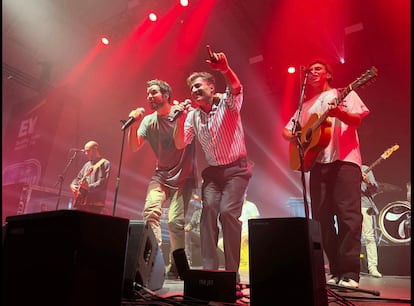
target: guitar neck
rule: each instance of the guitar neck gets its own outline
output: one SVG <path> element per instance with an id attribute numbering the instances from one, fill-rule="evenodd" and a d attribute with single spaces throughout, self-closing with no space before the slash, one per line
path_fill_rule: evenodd
<path id="1" fill-rule="evenodd" d="M 336 102 L 337 107 L 352 90 L 352 85 L 350 84 L 340 92 L 339 96 L 335 99 L 336 101 Z M 329 110 L 328 110 L 324 112 L 315 123 L 313 127 L 313 129 L 315 129 L 317 128 L 325 121 L 328 116 L 328 114 Z"/>
<path id="2" fill-rule="evenodd" d="M 336 106 L 338 106 L 351 91 L 361 86 L 367 82 L 368 80 L 372 80 L 377 74 L 378 73 L 376 68 L 375 67 L 371 67 L 371 68 L 356 80 L 350 84 L 339 91 L 339 95 L 336 99 Z M 315 123 L 313 127 L 313 129 L 315 129 L 319 127 L 326 119 L 328 115 L 329 110 L 327 110 L 327 111 L 323 113 Z"/>
<path id="3" fill-rule="evenodd" d="M 385 160 L 381 157 L 380 157 L 367 168 L 364 171 L 364 173 L 368 174 L 367 173 L 369 172 L 375 167 L 383 161 L 381 160 Z"/>

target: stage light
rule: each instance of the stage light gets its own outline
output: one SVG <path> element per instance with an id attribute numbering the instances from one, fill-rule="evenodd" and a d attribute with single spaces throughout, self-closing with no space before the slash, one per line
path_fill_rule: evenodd
<path id="1" fill-rule="evenodd" d="M 109 43 L 109 39 L 107 37 L 103 37 L 102 36 L 101 41 L 104 45 L 108 45 Z"/>
<path id="2" fill-rule="evenodd" d="M 344 64 L 345 62 L 345 60 L 342 56 L 340 59 L 341 64 Z"/>
<path id="3" fill-rule="evenodd" d="M 185 7 L 188 6 L 188 0 L 180 0 L 180 2 L 181 6 Z"/>
<path id="4" fill-rule="evenodd" d="M 157 20 L 157 15 L 154 13 L 150 13 L 149 15 L 149 19 L 154 22 Z"/>
<path id="5" fill-rule="evenodd" d="M 295 73 L 296 70 L 295 67 L 291 66 L 288 68 L 288 73 L 292 74 Z"/>

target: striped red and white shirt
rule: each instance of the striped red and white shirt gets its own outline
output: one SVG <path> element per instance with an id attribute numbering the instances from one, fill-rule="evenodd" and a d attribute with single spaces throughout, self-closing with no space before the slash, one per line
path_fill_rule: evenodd
<path id="1" fill-rule="evenodd" d="M 207 161 L 210 166 L 220 166 L 229 164 L 236 161 L 241 157 L 247 157 L 247 152 L 245 142 L 245 138 L 241 120 L 240 112 L 243 100 L 243 88 L 238 95 L 231 95 L 230 88 L 227 88 L 218 104 L 213 104 L 210 112 L 206 113 L 199 107 L 190 111 L 187 116 L 184 127 L 184 142 L 189 145 L 195 136 L 198 138 L 206 157 Z"/>

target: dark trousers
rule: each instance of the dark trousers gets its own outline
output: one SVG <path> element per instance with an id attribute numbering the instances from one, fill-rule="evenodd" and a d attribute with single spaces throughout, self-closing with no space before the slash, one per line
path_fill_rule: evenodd
<path id="1" fill-rule="evenodd" d="M 362 221 L 361 206 L 361 171 L 359 165 L 347 162 L 337 161 L 329 164 L 321 164 L 317 163 L 311 170 L 310 177 L 310 186 L 312 218 L 320 222 L 322 234 L 323 247 L 329 260 L 330 268 L 330 272 L 334 275 L 340 277 L 348 277 L 359 282 Z M 336 217 L 338 233 L 335 227 L 335 217 Z"/>
<path id="2" fill-rule="evenodd" d="M 241 228 L 241 223 L 238 219 L 241 214 L 244 197 L 251 175 L 251 167 L 246 163 L 238 163 L 227 166 L 209 167 L 202 172 L 203 183 L 202 186 L 202 194 L 203 206 L 200 224 L 201 252 L 203 260 L 203 269 L 219 269 L 219 257 L 217 251 L 217 247 L 219 232 L 218 221 L 220 222 L 222 230 L 224 247 L 225 261 L 225 269 L 228 270 L 238 271 L 240 260 Z"/>

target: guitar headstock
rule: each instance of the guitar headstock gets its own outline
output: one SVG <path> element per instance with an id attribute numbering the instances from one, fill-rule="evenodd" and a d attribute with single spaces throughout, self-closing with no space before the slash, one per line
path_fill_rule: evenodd
<path id="1" fill-rule="evenodd" d="M 392 147 L 386 150 L 381 156 L 384 160 L 385 159 L 391 156 L 391 154 L 395 151 L 399 149 L 399 145 L 397 144 Z"/>
<path id="2" fill-rule="evenodd" d="M 375 67 L 373 66 L 369 69 L 351 84 L 350 86 L 353 90 L 355 88 L 368 86 L 370 84 L 374 81 L 378 75 L 378 69 Z"/>

